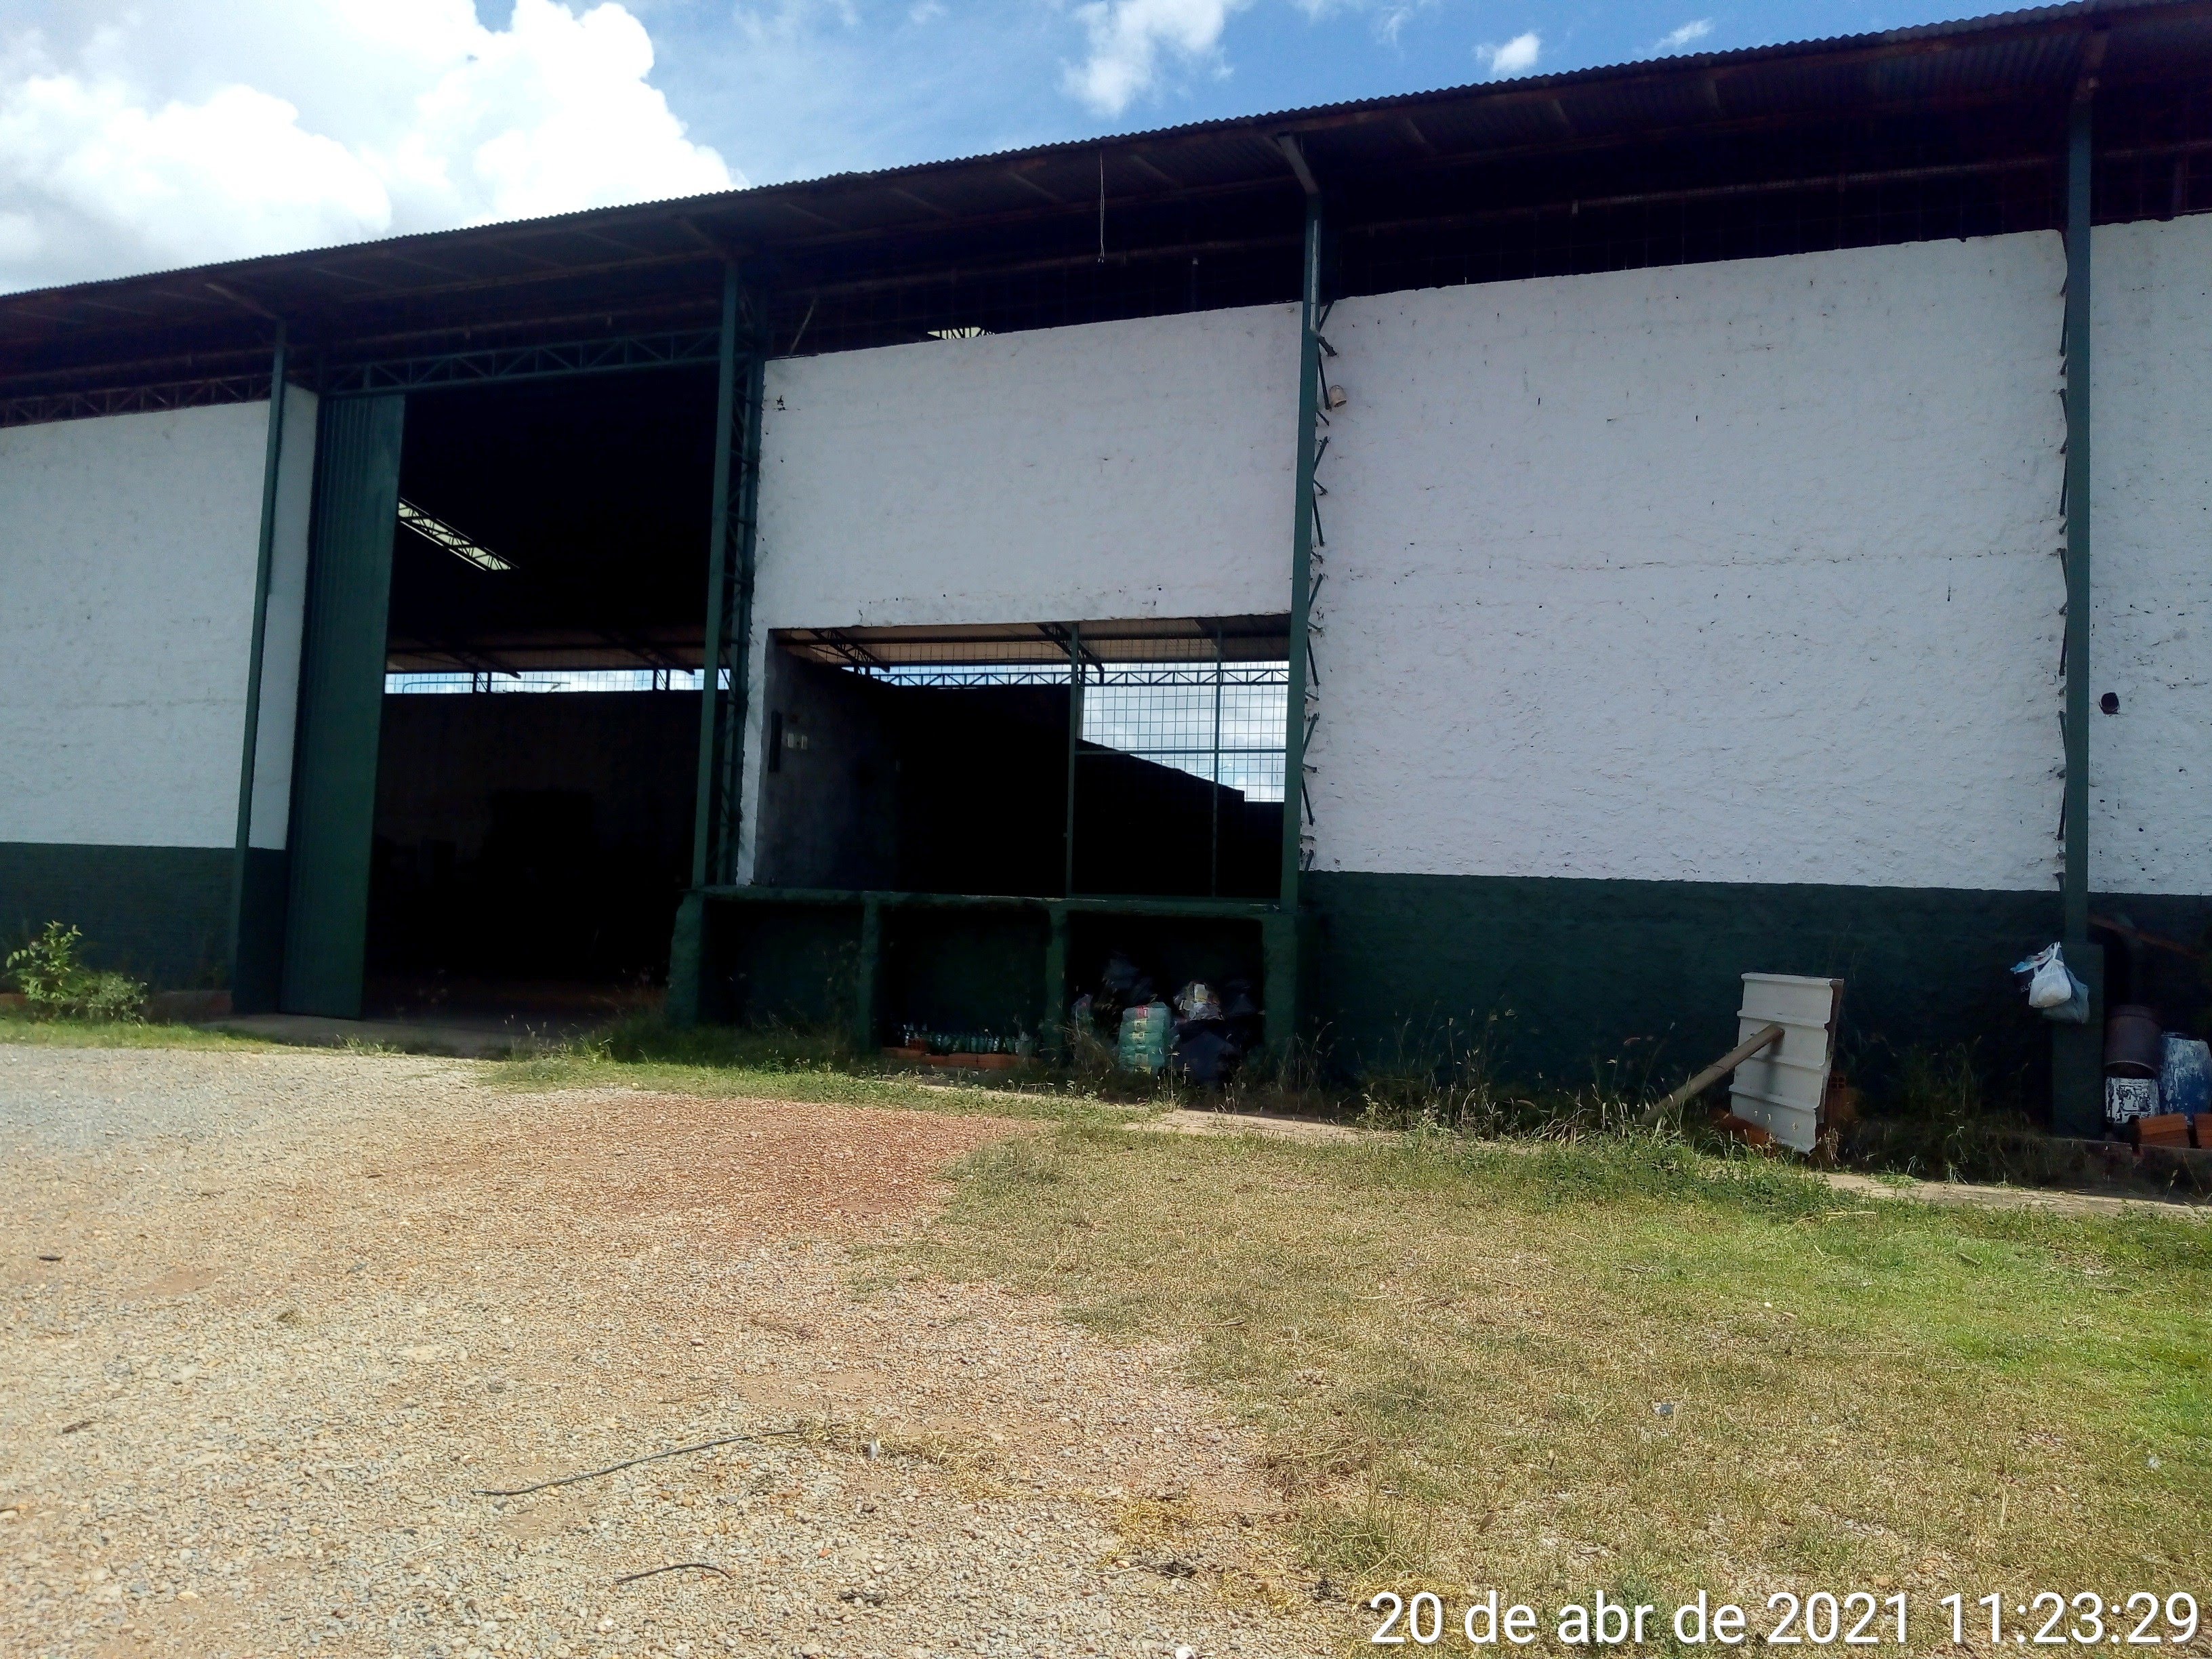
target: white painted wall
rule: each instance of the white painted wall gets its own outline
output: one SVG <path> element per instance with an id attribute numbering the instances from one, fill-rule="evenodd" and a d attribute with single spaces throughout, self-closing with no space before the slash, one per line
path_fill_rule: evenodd
<path id="1" fill-rule="evenodd" d="M 2212 895 L 2212 215 L 2099 228 L 2094 234 L 2091 698 L 2117 693 L 2118 715 L 2091 714 L 2091 883 L 2094 890 Z"/>
<path id="2" fill-rule="evenodd" d="M 1338 304 L 1328 330 L 1347 394 L 1323 468 L 1328 540 L 1313 785 L 1320 867 L 1389 872 L 2051 890 L 2059 866 L 2061 361 L 2062 249 L 2056 235 L 2033 234 L 1389 295 Z"/>
<path id="3" fill-rule="evenodd" d="M 1277 611 L 1285 609 L 1295 437 L 1297 318 L 1292 307 L 1269 306 L 878 349 L 771 362 L 766 381 L 756 615 L 762 628 L 1077 620 Z"/>
<path id="4" fill-rule="evenodd" d="M 0 429 L 0 842 L 204 847 L 233 846 L 267 419 L 265 402 Z"/>
<path id="5" fill-rule="evenodd" d="M 767 632 L 791 627 L 1012 623 L 1266 613 L 1288 610 L 1298 325 L 1295 307 L 1273 305 L 872 349 L 771 362 L 766 380 L 752 684 L 759 685 Z M 760 709 L 755 698 L 747 743 L 750 800 L 757 798 Z"/>

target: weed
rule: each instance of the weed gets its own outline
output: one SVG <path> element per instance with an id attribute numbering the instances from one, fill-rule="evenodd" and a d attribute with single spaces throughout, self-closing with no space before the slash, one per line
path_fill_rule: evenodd
<path id="1" fill-rule="evenodd" d="M 52 921 L 38 936 L 7 957 L 4 970 L 27 1000 L 28 1009 L 36 1018 L 86 1019 L 106 1022 L 136 1022 L 145 1003 L 146 986 L 122 974 L 90 969 L 81 959 L 82 934 L 76 927 Z"/>

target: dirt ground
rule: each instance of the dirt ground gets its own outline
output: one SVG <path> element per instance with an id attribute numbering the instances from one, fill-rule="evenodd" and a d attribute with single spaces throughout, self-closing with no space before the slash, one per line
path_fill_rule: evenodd
<path id="1" fill-rule="evenodd" d="M 1253 1447 L 1157 1348 L 1110 1346 L 998 1290 L 900 1277 L 881 1249 L 927 1219 L 951 1159 L 1023 1126 L 990 1118 L 604 1092 L 514 1095 L 471 1063 L 350 1054 L 70 1050 L 0 1047 L 0 1651 L 47 1655 L 578 1655 L 1307 1654 L 1334 1650 L 1351 1632 L 1347 1609 L 1318 1603 L 1291 1565 Z M 514 1498 L 484 1495 L 726 1436 L 732 1443 Z"/>

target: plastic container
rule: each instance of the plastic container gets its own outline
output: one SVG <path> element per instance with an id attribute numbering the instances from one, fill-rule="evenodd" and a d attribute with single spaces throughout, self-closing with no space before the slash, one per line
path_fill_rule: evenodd
<path id="1" fill-rule="evenodd" d="M 2106 1080 L 2106 1114 L 2107 1123 L 2122 1127 L 2137 1119 L 2160 1114 L 2159 1086 L 2155 1079 L 2125 1077 L 2108 1077 Z"/>
<path id="2" fill-rule="evenodd" d="M 2164 1039 L 2160 1090 L 2164 1110 L 2195 1117 L 2212 1112 L 2212 1042 L 2168 1034 Z"/>
<path id="3" fill-rule="evenodd" d="M 1154 1001 L 1126 1009 L 1121 1017 L 1116 1056 L 1118 1066 L 1127 1070 L 1158 1073 L 1164 1066 L 1173 1030 L 1173 1012 L 1167 1003 Z"/>
<path id="4" fill-rule="evenodd" d="M 2106 1021 L 2104 1050 L 2104 1072 L 2108 1078 L 2157 1079 L 2160 1074 L 2164 1059 L 2160 1021 L 2155 1009 L 2142 1005 L 2121 1005 L 2110 1009 Z"/>

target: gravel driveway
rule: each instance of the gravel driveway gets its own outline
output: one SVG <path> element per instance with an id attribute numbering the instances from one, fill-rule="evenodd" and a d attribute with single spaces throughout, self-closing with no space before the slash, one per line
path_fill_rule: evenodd
<path id="1" fill-rule="evenodd" d="M 1037 1304 L 982 1286 L 868 1279 L 873 1247 L 927 1220 L 948 1160 L 1022 1126 L 993 1119 L 610 1092 L 516 1095 L 471 1063 L 343 1054 L 71 1050 L 0 1045 L 0 1650 L 18 1654 L 805 1655 L 1310 1654 L 1334 1650 L 1349 1632 L 1311 1602 L 1276 1543 L 1278 1511 L 1243 1437 L 1176 1377 L 1173 1352 L 1092 1341 Z M 734 1435 L 730 1443 L 514 1498 L 481 1495 Z"/>

